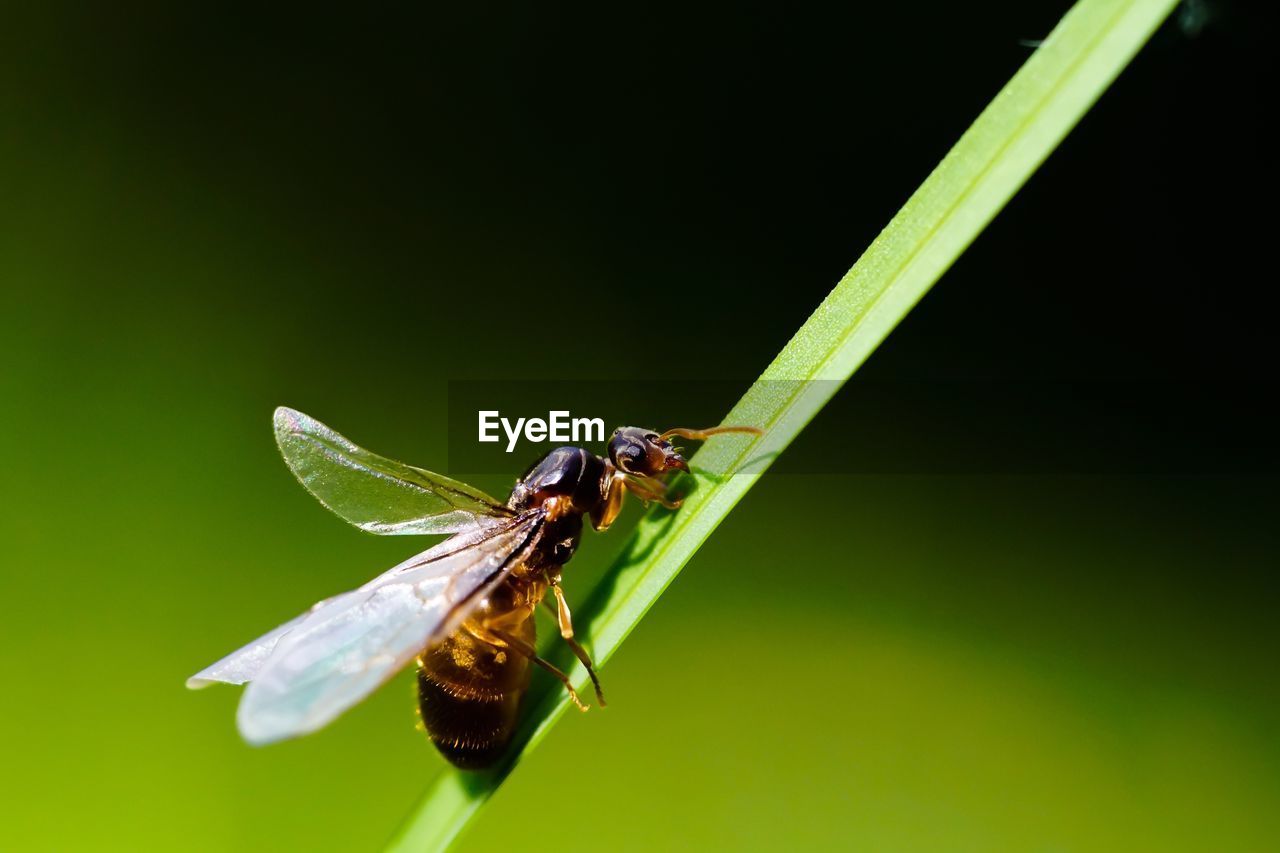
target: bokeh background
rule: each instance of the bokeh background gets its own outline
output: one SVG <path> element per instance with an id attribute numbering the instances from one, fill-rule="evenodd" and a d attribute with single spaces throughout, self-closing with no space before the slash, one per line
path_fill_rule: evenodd
<path id="1" fill-rule="evenodd" d="M 447 382 L 470 379 L 610 380 L 646 395 L 655 373 L 692 381 L 755 376 L 1067 7 L 1068 2 L 594 7 L 406 4 L 289 10 L 252 3 L 6 4 L 0 23 L 0 691 L 0 849 L 377 849 L 444 765 L 413 725 L 411 681 L 403 676 L 320 735 L 262 750 L 243 746 L 232 727 L 238 690 L 184 691 L 185 676 L 317 599 L 355 585 L 412 552 L 420 543 L 359 535 L 316 506 L 281 465 L 267 425 L 273 405 L 296 405 L 382 452 L 431 467 L 444 461 Z M 1041 171 L 788 453 L 802 464 L 759 482 L 604 670 L 611 708 L 565 719 L 497 795 L 461 849 L 650 849 L 1263 850 L 1278 833 L 1276 460 L 1256 421 L 1231 404 L 1205 410 L 1182 382 L 1237 403 L 1274 399 L 1274 316 L 1263 295 L 1270 222 L 1250 207 L 1275 175 L 1261 78 L 1270 36 L 1241 3 L 1184 5 Z M 956 464 L 934 466 L 949 429 L 925 393 L 885 407 L 885 388 L 963 387 L 983 382 L 994 428 Z M 890 463 L 820 470 L 824 456 L 860 435 L 902 436 Z M 1000 403 L 1002 386 L 1064 389 L 1071 426 Z M 589 536 L 569 575 L 577 601 L 625 536 Z M 1138 470 L 1097 449 L 1116 438 L 1161 450 Z M 1070 392 L 1116 381 L 1149 391 L 1134 397 Z M 1011 467 L 1001 454 L 1009 434 L 1034 451 Z M 501 492 L 518 470 L 477 480 Z M 649 320 L 650 299 L 671 309 Z"/>

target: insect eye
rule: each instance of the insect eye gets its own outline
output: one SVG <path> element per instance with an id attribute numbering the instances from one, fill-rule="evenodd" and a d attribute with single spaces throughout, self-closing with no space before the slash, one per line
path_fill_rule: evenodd
<path id="1" fill-rule="evenodd" d="M 645 441 L 653 443 L 657 443 L 660 439 L 658 435 L 653 433 L 649 433 L 644 436 Z"/>
<path id="2" fill-rule="evenodd" d="M 628 446 L 620 451 L 617 456 L 617 462 L 620 468 L 629 473 L 634 473 L 636 472 L 646 456 L 642 448 L 634 446 Z"/>

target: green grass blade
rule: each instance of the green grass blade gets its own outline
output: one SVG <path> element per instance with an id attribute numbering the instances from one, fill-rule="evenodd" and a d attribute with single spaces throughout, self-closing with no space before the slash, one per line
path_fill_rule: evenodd
<path id="1" fill-rule="evenodd" d="M 785 448 L 1017 191 L 1096 100 L 1177 3 L 1173 0 L 1080 0 L 991 103 L 723 421 L 762 425 L 769 431 L 763 440 L 728 435 L 714 440 L 692 460 L 696 486 L 679 513 L 653 512 L 644 518 L 606 578 L 600 600 L 580 609 L 575 622 L 603 664 L 707 537 L 753 484 L 776 453 Z M 522 749 L 516 748 L 510 765 L 482 775 L 448 771 L 436 781 L 392 842 L 391 849 L 420 851 L 444 848 L 461 832 L 510 771 Z M 536 698 L 517 745 L 525 750 L 535 747 L 569 706 L 563 691 L 549 691 Z"/>

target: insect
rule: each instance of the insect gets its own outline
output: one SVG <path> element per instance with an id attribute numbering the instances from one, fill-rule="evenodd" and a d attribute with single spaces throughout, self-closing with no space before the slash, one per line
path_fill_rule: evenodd
<path id="1" fill-rule="evenodd" d="M 587 710 L 566 674 L 536 653 L 534 612 L 540 604 L 552 611 L 560 634 L 589 673 L 600 705 L 606 704 L 591 657 L 575 637 L 570 611 L 561 587 L 561 571 L 579 545 L 585 516 L 601 532 L 616 519 L 627 493 L 675 509 L 680 502 L 669 497 L 662 474 L 690 468 L 671 438 L 702 440 L 723 433 L 761 433 L 751 426 L 655 431 L 627 426 L 614 431 L 603 458 L 578 447 L 558 447 L 541 458 L 517 481 L 506 503 L 450 478 L 370 453 L 304 413 L 281 407 L 274 414 L 275 437 L 285 460 L 296 477 L 323 505 L 353 525 L 375 534 L 452 534 L 450 538 L 405 561 L 357 589 L 329 598 L 196 674 L 186 684 L 195 689 L 214 683 L 248 684 L 237 710 L 238 729 L 249 743 L 266 744 L 316 731 L 367 696 L 393 675 L 416 660 L 419 712 L 427 734 L 447 760 L 467 770 L 488 767 L 501 757 L 513 735 L 533 663 L 562 682 L 576 706 Z"/>

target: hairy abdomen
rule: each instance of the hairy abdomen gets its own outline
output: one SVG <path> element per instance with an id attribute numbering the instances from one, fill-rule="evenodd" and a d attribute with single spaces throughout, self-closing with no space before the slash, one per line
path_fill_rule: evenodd
<path id="1" fill-rule="evenodd" d="M 429 737 L 442 754 L 453 764 L 464 769 L 481 769 L 492 765 L 501 757 L 511 739 L 518 721 L 521 703 L 529 682 L 529 660 L 513 650 L 497 647 L 474 636 L 465 625 L 452 635 L 426 651 L 419 659 L 418 686 L 420 716 Z M 506 629 L 532 646 L 535 640 L 535 621 L 529 617 L 517 625 Z"/>

